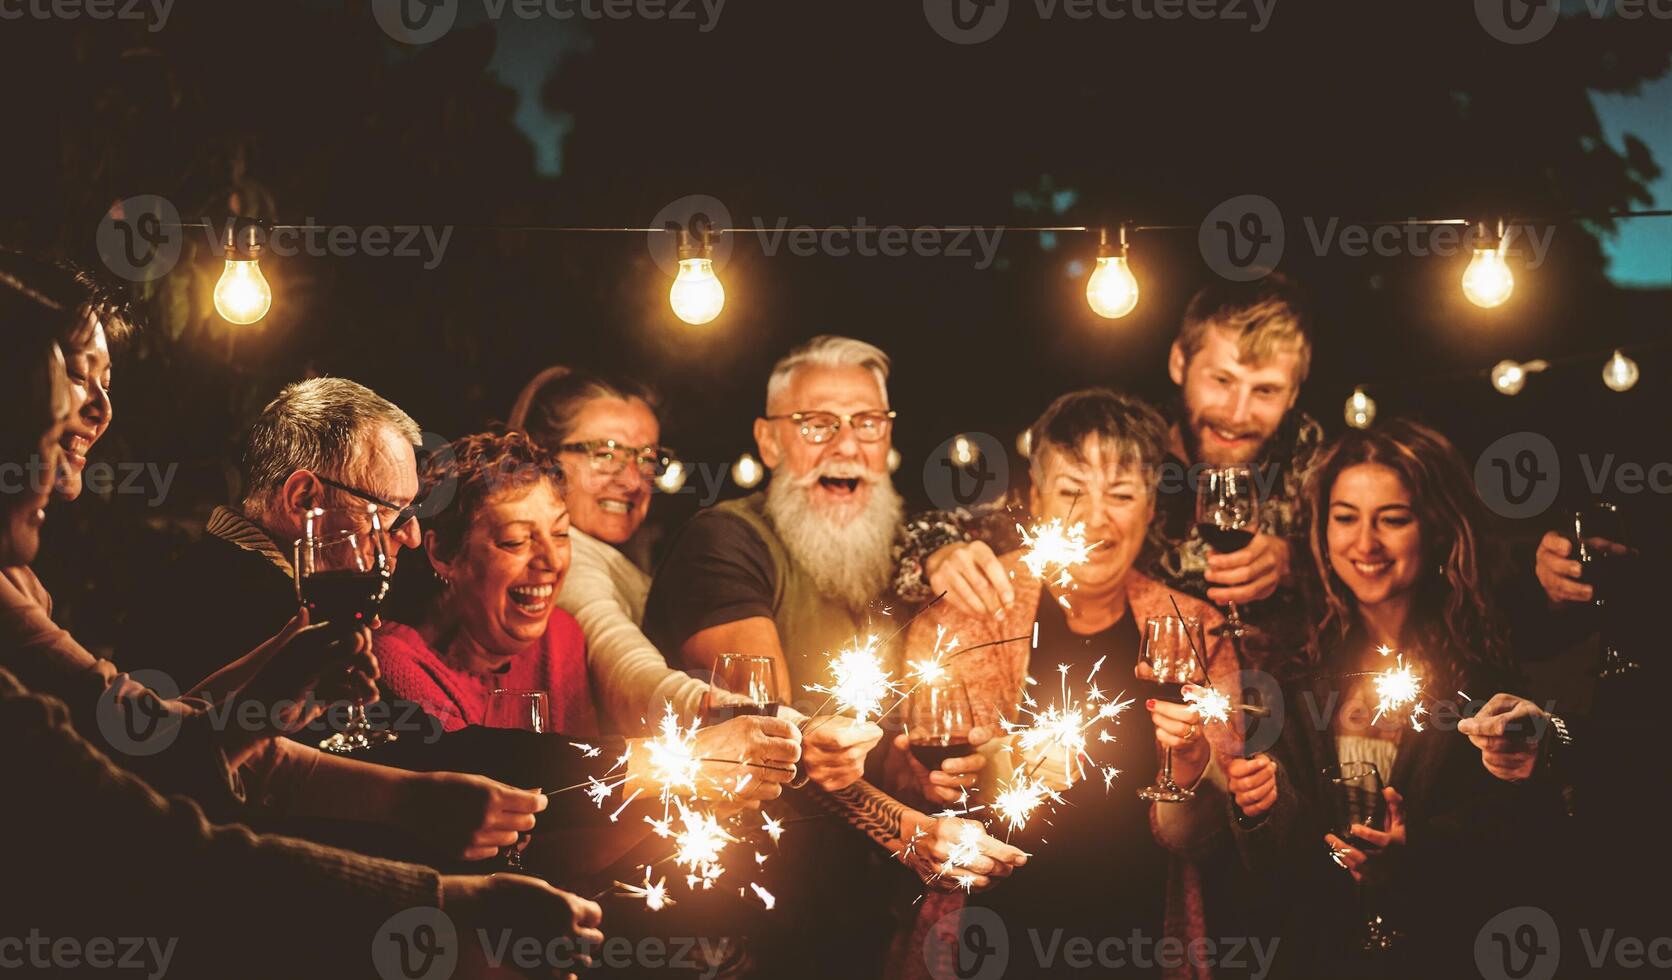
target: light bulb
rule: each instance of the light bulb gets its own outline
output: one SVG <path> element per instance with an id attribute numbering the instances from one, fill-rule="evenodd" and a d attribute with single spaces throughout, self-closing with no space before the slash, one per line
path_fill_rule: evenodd
<path id="1" fill-rule="evenodd" d="M 760 483 L 764 474 L 764 469 L 751 453 L 744 452 L 736 461 L 731 469 L 731 477 L 738 486 L 747 489 L 751 489 Z"/>
<path id="2" fill-rule="evenodd" d="M 1027 458 L 1031 457 L 1032 441 L 1031 429 L 1024 429 L 1017 437 L 1015 445 L 1019 455 L 1023 458 Z"/>
<path id="3" fill-rule="evenodd" d="M 1504 360 L 1495 365 L 1491 372 L 1491 379 L 1494 389 L 1505 395 L 1517 395 L 1526 385 L 1527 373 L 1521 364 L 1511 360 Z"/>
<path id="4" fill-rule="evenodd" d="M 1639 381 L 1640 371 L 1636 362 L 1623 354 L 1620 350 L 1615 350 L 1611 358 L 1607 361 L 1602 370 L 1602 376 L 1606 386 L 1615 392 L 1623 392 L 1632 388 Z"/>
<path id="5" fill-rule="evenodd" d="M 662 492 L 669 493 L 678 493 L 683 487 L 687 479 L 688 474 L 682 462 L 676 459 L 669 462 L 662 474 L 656 477 L 655 483 Z"/>
<path id="6" fill-rule="evenodd" d="M 1375 419 L 1377 408 L 1376 403 L 1360 388 L 1356 388 L 1346 403 L 1344 414 L 1347 425 L 1357 429 L 1364 429 L 1369 427 Z"/>
<path id="7" fill-rule="evenodd" d="M 270 310 L 272 303 L 271 287 L 261 272 L 258 259 L 236 259 L 228 257 L 224 270 L 214 290 L 214 302 L 217 312 L 229 322 L 241 325 L 252 324 L 262 319 Z"/>
<path id="8" fill-rule="evenodd" d="M 956 466 L 965 467 L 972 465 L 980 456 L 980 448 L 974 441 L 961 433 L 953 438 L 949 451 L 949 457 Z"/>
<path id="9" fill-rule="evenodd" d="M 1494 308 L 1508 300 L 1514 289 L 1514 277 L 1498 247 L 1477 247 L 1462 279 L 1462 288 L 1469 301 L 1482 308 Z"/>
<path id="10" fill-rule="evenodd" d="M 897 472 L 902 462 L 902 457 L 898 450 L 894 448 L 890 448 L 886 458 L 886 462 L 889 473 Z"/>
<path id="11" fill-rule="evenodd" d="M 1086 289 L 1087 300 L 1093 311 L 1100 316 L 1111 319 L 1121 318 L 1131 313 L 1137 304 L 1139 296 L 1138 284 L 1130 269 L 1126 255 L 1109 255 L 1097 257 L 1096 267 L 1087 282 Z"/>
<path id="12" fill-rule="evenodd" d="M 714 272 L 712 260 L 706 256 L 679 259 L 679 271 L 670 289 L 669 298 L 673 311 L 684 322 L 695 325 L 705 324 L 715 319 L 722 311 L 725 301 L 725 291 Z"/>

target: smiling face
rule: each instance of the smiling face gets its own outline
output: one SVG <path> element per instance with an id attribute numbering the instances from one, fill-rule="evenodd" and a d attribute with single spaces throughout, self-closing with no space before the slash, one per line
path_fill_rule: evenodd
<path id="1" fill-rule="evenodd" d="M 94 318 L 79 345 L 64 350 L 72 412 L 60 442 L 64 459 L 55 490 L 60 497 L 74 501 L 81 493 L 88 452 L 107 430 L 113 417 L 113 409 L 109 393 L 111 382 L 111 358 L 106 334 L 102 324 Z"/>
<path id="2" fill-rule="evenodd" d="M 1300 354 L 1293 351 L 1282 351 L 1256 364 L 1243 363 L 1235 337 L 1227 329 L 1207 328 L 1200 348 L 1187 359 L 1181 347 L 1175 343 L 1170 354 L 1169 373 L 1181 390 L 1187 418 L 1182 424 L 1186 449 L 1193 456 L 1191 462 L 1222 466 L 1246 464 L 1255 460 L 1264 444 L 1274 435 L 1299 395 Z"/>
<path id="3" fill-rule="evenodd" d="M 1059 518 L 1069 525 L 1083 521 L 1086 525 L 1086 541 L 1098 543 L 1088 561 L 1068 571 L 1078 587 L 1094 593 L 1118 585 L 1134 567 L 1154 515 L 1154 494 L 1140 467 L 1119 459 L 1100 438 L 1088 437 L 1081 447 L 1079 459 L 1053 446 L 1044 447 L 1039 469 L 1040 477 L 1030 495 L 1034 518 L 1043 521 Z"/>
<path id="4" fill-rule="evenodd" d="M 506 490 L 489 498 L 476 514 L 455 555 L 446 561 L 436 554 L 433 531 L 425 541 L 437 573 L 451 583 L 444 598 L 466 634 L 488 661 L 503 661 L 527 650 L 545 634 L 556 596 L 570 564 L 569 513 L 551 481 L 543 479 L 529 486 Z"/>
<path id="5" fill-rule="evenodd" d="M 773 482 L 785 481 L 804 494 L 811 510 L 842 526 L 865 512 L 878 485 L 888 480 L 887 461 L 891 437 L 865 443 L 856 438 L 851 425 L 843 424 L 828 442 L 813 445 L 800 435 L 800 426 L 791 419 L 756 419 L 755 434 L 762 461 L 772 472 Z M 798 368 L 768 411 L 772 416 L 816 412 L 844 415 L 888 411 L 886 397 L 875 375 L 863 366 L 810 364 Z"/>
<path id="6" fill-rule="evenodd" d="M 1422 564 L 1422 529 L 1406 484 L 1393 469 L 1376 463 L 1361 463 L 1343 469 L 1330 489 L 1327 540 L 1330 567 L 1364 607 L 1406 600 L 1416 588 Z"/>
<path id="7" fill-rule="evenodd" d="M 634 465 L 625 465 L 615 475 L 595 472 L 585 453 L 563 452 L 560 456 L 567 482 L 567 501 L 574 527 L 616 546 L 629 540 L 646 519 L 652 494 L 651 481 Z M 641 447 L 660 444 L 659 423 L 649 406 L 640 399 L 595 398 L 584 404 L 576 414 L 572 429 L 561 438 L 565 444 L 611 439 L 624 446 Z"/>

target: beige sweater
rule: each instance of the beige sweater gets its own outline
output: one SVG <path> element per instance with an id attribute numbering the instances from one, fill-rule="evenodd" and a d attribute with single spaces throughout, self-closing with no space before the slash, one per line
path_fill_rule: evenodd
<path id="1" fill-rule="evenodd" d="M 634 735 L 651 733 L 664 713 L 664 704 L 670 703 L 685 725 L 697 719 L 708 684 L 668 665 L 667 660 L 640 630 L 651 579 L 616 548 L 577 529 L 571 529 L 571 565 L 558 598 L 559 606 L 578 620 L 586 640 L 588 668 L 594 693 L 599 702 L 605 733 Z"/>

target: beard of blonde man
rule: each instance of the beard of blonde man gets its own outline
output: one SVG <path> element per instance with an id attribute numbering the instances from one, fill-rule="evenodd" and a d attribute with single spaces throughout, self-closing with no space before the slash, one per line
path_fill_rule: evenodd
<path id="1" fill-rule="evenodd" d="M 893 543 L 903 519 L 903 503 L 884 469 L 875 472 L 857 460 L 828 460 L 803 474 L 775 473 L 767 491 L 766 508 L 787 549 L 823 593 L 857 610 L 882 593 L 893 570 Z M 815 492 L 821 480 L 857 480 L 852 501 L 824 502 Z"/>

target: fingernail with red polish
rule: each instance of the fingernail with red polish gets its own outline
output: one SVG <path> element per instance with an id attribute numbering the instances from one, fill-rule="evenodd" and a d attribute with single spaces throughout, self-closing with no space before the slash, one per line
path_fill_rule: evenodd
<path id="1" fill-rule="evenodd" d="M 1155 699 L 1149 699 L 1146 703 L 1146 710 L 1154 710 L 1156 703 Z"/>

